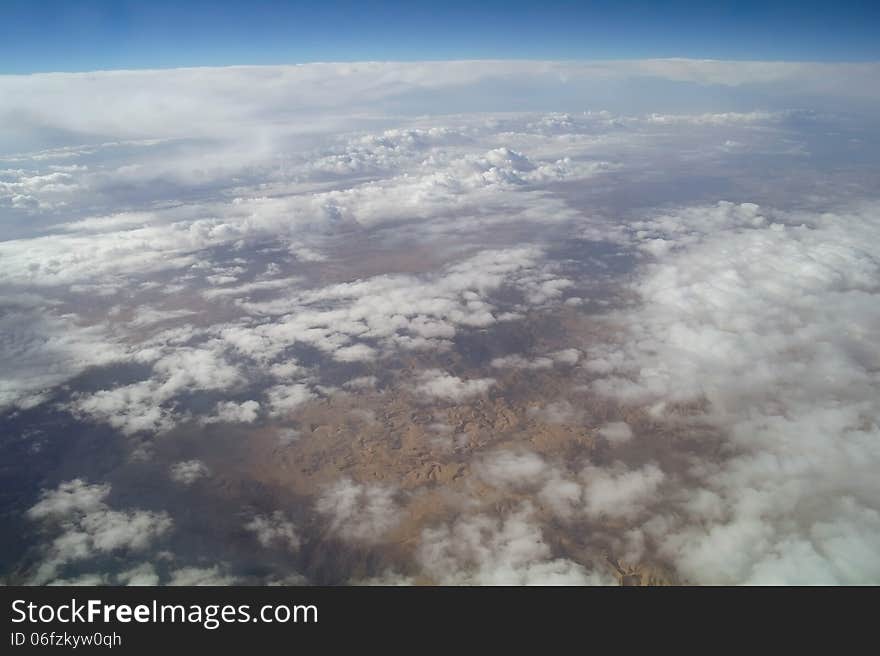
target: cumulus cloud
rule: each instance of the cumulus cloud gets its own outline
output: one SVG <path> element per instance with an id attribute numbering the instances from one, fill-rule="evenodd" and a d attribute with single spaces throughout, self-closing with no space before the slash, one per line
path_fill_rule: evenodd
<path id="1" fill-rule="evenodd" d="M 596 517 L 610 517 L 631 518 L 641 513 L 654 498 L 666 476 L 655 464 L 648 464 L 636 469 L 631 469 L 618 464 L 609 468 L 587 466 L 583 471 L 585 508 L 588 515 Z"/>
<path id="2" fill-rule="evenodd" d="M 497 368 L 545 369 L 552 367 L 554 363 L 552 359 L 548 357 L 539 357 L 530 359 L 515 354 L 501 357 L 493 358 L 491 362 L 491 366 Z"/>
<path id="3" fill-rule="evenodd" d="M 159 585 L 160 578 L 153 564 L 147 562 L 132 568 L 123 572 L 117 573 L 115 577 L 119 584 L 130 586 L 154 586 Z"/>
<path id="4" fill-rule="evenodd" d="M 0 357 L 4 364 L 0 377 L 0 410 L 14 405 L 21 408 L 33 407 L 49 399 L 53 388 L 92 367 L 109 364 L 127 358 L 127 349 L 117 342 L 100 327 L 78 325 L 76 316 L 54 316 L 47 312 L 39 313 L 10 311 L 0 315 Z"/>
<path id="5" fill-rule="evenodd" d="M 295 525 L 280 510 L 267 515 L 257 514 L 245 524 L 245 529 L 254 534 L 258 542 L 264 547 L 279 547 L 295 551 L 300 547 L 300 539 L 297 533 Z"/>
<path id="6" fill-rule="evenodd" d="M 240 403 L 230 401 L 217 403 L 215 416 L 204 420 L 209 423 L 217 422 L 236 423 L 253 423 L 259 416 L 260 405 L 257 401 L 251 400 Z"/>
<path id="7" fill-rule="evenodd" d="M 713 425 L 726 439 L 732 454 L 719 462 L 700 462 L 691 469 L 698 481 L 678 492 L 681 519 L 668 516 L 647 526 L 645 531 L 661 544 L 661 550 L 690 580 L 720 583 L 866 582 L 878 579 L 880 562 L 870 554 L 868 544 L 880 544 L 875 508 L 880 495 L 874 473 L 878 463 L 878 351 L 870 346 L 878 341 L 880 272 L 876 204 L 837 213 L 776 212 L 748 204 L 719 203 L 651 217 L 636 225 L 636 240 L 666 240 L 669 247 L 657 250 L 635 287 L 643 303 L 614 317 L 626 328 L 627 340 L 595 348 L 589 357 L 602 376 L 593 384 L 596 391 L 630 404 L 651 404 L 657 417 L 680 402 L 704 401 L 701 419 Z"/>
<path id="8" fill-rule="evenodd" d="M 581 352 L 577 349 L 573 348 L 567 348 L 550 353 L 550 356 L 556 363 L 564 365 L 573 365 L 577 364 L 581 356 Z"/>
<path id="9" fill-rule="evenodd" d="M 421 372 L 418 377 L 419 381 L 415 388 L 415 393 L 447 401 L 457 402 L 473 396 L 483 394 L 494 385 L 495 380 L 491 378 L 474 379 L 464 380 L 445 372 L 436 369 L 432 369 Z"/>
<path id="10" fill-rule="evenodd" d="M 79 478 L 74 480 L 62 483 L 54 490 L 44 490 L 40 501 L 29 509 L 27 514 L 30 519 L 39 520 L 65 517 L 79 512 L 86 513 L 102 509 L 105 505 L 104 501 L 110 490 L 110 485 L 90 485 Z"/>
<path id="11" fill-rule="evenodd" d="M 540 369 L 546 369 L 551 368 L 554 364 L 567 365 L 572 365 L 577 364 L 581 356 L 581 352 L 573 347 L 552 352 L 545 356 L 541 356 L 529 358 L 516 354 L 494 358 L 490 363 L 492 367 L 499 368 Z"/>
<path id="12" fill-rule="evenodd" d="M 521 451 L 502 450 L 485 457 L 477 466 L 478 475 L 489 484 L 501 487 L 508 486 L 532 486 L 551 475 L 551 468 L 540 455 L 531 452 Z"/>
<path id="13" fill-rule="evenodd" d="M 178 309 L 164 310 L 148 307 L 139 307 L 130 321 L 132 326 L 139 327 L 149 326 L 171 320 L 192 316 L 195 312 L 185 309 Z"/>
<path id="14" fill-rule="evenodd" d="M 361 484 L 347 478 L 343 478 L 325 489 L 315 503 L 316 510 L 327 518 L 329 531 L 347 540 L 354 542 L 375 543 L 384 540 L 397 525 L 401 518 L 401 511 L 396 501 L 393 489 L 385 486 L 370 484 Z"/>
<path id="15" fill-rule="evenodd" d="M 343 385 L 343 387 L 353 390 L 370 389 L 375 388 L 378 381 L 376 376 L 360 376 L 347 381 Z"/>
<path id="16" fill-rule="evenodd" d="M 616 446 L 630 441 L 633 436 L 632 428 L 625 422 L 610 422 L 599 428 L 599 434 L 607 440 L 611 445 Z"/>
<path id="17" fill-rule="evenodd" d="M 595 519 L 633 519 L 643 514 L 656 499 L 660 487 L 666 479 L 664 472 L 656 465 L 651 463 L 638 467 L 631 467 L 619 462 L 606 466 L 599 466 L 588 463 L 575 474 L 534 452 L 506 449 L 489 453 L 476 463 L 475 471 L 483 481 L 495 487 L 537 494 L 536 498 L 559 518 L 589 517 Z"/>
<path id="18" fill-rule="evenodd" d="M 528 416 L 542 422 L 554 424 L 575 424 L 583 422 L 587 415 L 585 411 L 574 406 L 570 401 L 564 400 L 549 403 L 542 407 L 537 407 L 529 408 L 528 412 Z"/>
<path id="19" fill-rule="evenodd" d="M 239 582 L 237 578 L 225 572 L 223 568 L 219 565 L 215 565 L 208 567 L 203 567 L 189 566 L 173 570 L 167 585 L 174 586 L 228 586 L 235 585 Z"/>
<path id="20" fill-rule="evenodd" d="M 54 579 L 70 563 L 87 560 L 101 555 L 124 551 L 144 551 L 171 529 L 172 521 L 167 513 L 142 510 L 112 510 L 105 500 L 110 492 L 110 485 L 89 484 L 81 479 L 75 479 L 60 484 L 55 490 L 43 490 L 40 500 L 25 513 L 29 519 L 40 523 L 51 539 L 43 548 L 43 558 L 33 573 L 31 581 L 36 584 L 44 584 Z"/>
<path id="21" fill-rule="evenodd" d="M 483 251 L 445 267 L 442 271 L 422 276 L 385 275 L 312 289 L 268 301 L 242 305 L 250 312 L 271 316 L 272 320 L 253 326 L 239 324 L 218 327 L 217 331 L 222 338 L 241 353 L 258 360 L 270 360 L 295 343 L 307 344 L 341 361 L 371 360 L 378 355 L 376 348 L 359 340 L 367 340 L 386 349 L 418 350 L 444 348 L 460 329 L 487 327 L 500 321 L 489 295 L 507 285 L 526 292 L 548 280 L 562 280 L 551 271 L 552 266 L 541 262 L 541 250 L 535 246 Z"/>
<path id="22" fill-rule="evenodd" d="M 273 415 L 282 415 L 295 410 L 298 406 L 314 397 L 314 395 L 305 384 L 298 383 L 287 385 L 277 385 L 272 387 L 267 390 L 267 397 L 270 410 Z"/>
<path id="23" fill-rule="evenodd" d="M 206 464 L 200 460 L 190 460 L 178 462 L 172 465 L 169 470 L 170 475 L 173 480 L 184 485 L 190 485 L 203 478 L 209 475 L 210 471 Z"/>
<path id="24" fill-rule="evenodd" d="M 614 578 L 597 569 L 588 570 L 582 565 L 564 558 L 555 558 L 539 527 L 532 519 L 532 507 L 524 503 L 520 508 L 501 519 L 483 515 L 462 518 L 451 524 L 425 529 L 417 551 L 419 564 L 435 583 L 451 585 L 609 585 L 614 583 Z"/>
<path id="25" fill-rule="evenodd" d="M 170 429 L 176 422 L 174 403 L 175 397 L 185 392 L 231 388 L 242 379 L 239 370 L 228 363 L 216 348 L 165 347 L 155 352 L 147 348 L 136 356 L 141 359 L 154 359 L 153 368 L 154 377 L 143 381 L 116 388 L 101 390 L 92 394 L 80 394 L 75 396 L 70 408 L 79 416 L 108 423 L 127 435 L 144 431 L 161 432 Z"/>
<path id="26" fill-rule="evenodd" d="M 347 362 L 368 361 L 376 358 L 377 354 L 375 349 L 365 344 L 360 343 L 349 346 L 340 347 L 333 351 L 332 356 L 335 359 L 342 362 Z"/>

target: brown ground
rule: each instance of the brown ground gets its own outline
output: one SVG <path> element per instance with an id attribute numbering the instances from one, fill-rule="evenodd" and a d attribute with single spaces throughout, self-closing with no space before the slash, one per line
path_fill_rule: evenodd
<path id="1" fill-rule="evenodd" d="M 426 366 L 415 356 L 396 369 L 390 383 L 379 389 L 338 392 L 302 405 L 289 415 L 263 427 L 250 427 L 226 439 L 234 454 L 216 443 L 198 455 L 212 469 L 215 494 L 238 501 L 254 486 L 282 507 L 294 503 L 301 511 L 296 523 L 307 535 L 300 570 L 313 579 L 336 569 L 355 579 L 376 576 L 386 569 L 416 575 L 412 557 L 423 529 L 456 519 L 463 510 L 504 514 L 514 510 L 524 501 L 530 501 L 555 556 L 606 568 L 624 585 L 655 585 L 676 581 L 662 562 L 622 563 L 613 552 L 613 536 L 627 528 L 625 521 L 574 519 L 562 523 L 528 491 L 492 488 L 474 473 L 474 465 L 483 455 L 501 449 L 521 449 L 541 454 L 547 461 L 574 474 L 587 462 L 599 464 L 621 459 L 637 466 L 648 461 L 659 462 L 666 473 L 686 470 L 688 450 L 718 448 L 712 440 L 697 440 L 694 428 L 679 432 L 653 420 L 643 409 L 624 407 L 589 394 L 585 370 L 561 365 L 544 370 L 468 368 L 464 359 L 454 353 L 447 369 L 463 378 L 494 376 L 498 382 L 488 393 L 459 403 L 441 402 L 414 395 L 412 373 Z M 395 488 L 403 517 L 379 545 L 346 544 L 326 529 L 326 520 L 313 510 L 315 500 L 326 487 L 345 476 L 359 483 L 377 483 Z M 536 355 L 572 345 L 571 336 L 595 337 L 599 328 L 581 315 L 565 312 L 558 320 L 556 335 L 567 335 L 567 340 L 538 338 L 533 346 Z M 627 421 L 639 438 L 613 451 L 597 433 L 599 427 L 609 421 Z M 580 413 L 568 423 L 550 423 L 534 410 L 565 399 Z M 278 435 L 292 427 L 301 433 L 293 442 L 284 445 Z M 695 409 L 683 407 L 678 410 L 686 418 Z M 388 377 L 378 362 L 374 373 Z"/>

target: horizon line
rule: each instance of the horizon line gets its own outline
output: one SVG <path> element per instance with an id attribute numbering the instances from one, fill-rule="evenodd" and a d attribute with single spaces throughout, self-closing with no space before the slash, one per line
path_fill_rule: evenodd
<path id="1" fill-rule="evenodd" d="M 255 64 L 204 64 L 173 66 L 156 66 L 134 67 L 34 71 L 26 72 L 5 72 L 0 69 L 0 77 L 19 77 L 113 73 L 159 72 L 163 71 L 194 70 L 289 68 L 351 64 L 376 64 L 380 65 L 399 64 L 413 65 L 420 64 L 503 63 L 568 64 L 623 63 L 654 62 L 688 62 L 710 64 L 753 64 L 800 65 L 805 64 L 825 66 L 865 66 L 880 65 L 880 59 L 864 60 L 762 59 L 707 58 L 689 57 L 638 57 L 634 58 L 600 57 L 589 59 L 548 59 L 517 57 L 499 58 L 425 59 L 358 59 L 320 60 Z"/>

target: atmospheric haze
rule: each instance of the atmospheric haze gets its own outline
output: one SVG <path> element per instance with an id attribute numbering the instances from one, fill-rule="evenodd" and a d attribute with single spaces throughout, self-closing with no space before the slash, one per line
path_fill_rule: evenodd
<path id="1" fill-rule="evenodd" d="M 880 572 L 880 65 L 738 62 L 675 59 L 590 62 L 503 61 L 323 64 L 0 76 L 0 489 L 2 573 L 7 583 L 154 584 L 879 584 Z"/>

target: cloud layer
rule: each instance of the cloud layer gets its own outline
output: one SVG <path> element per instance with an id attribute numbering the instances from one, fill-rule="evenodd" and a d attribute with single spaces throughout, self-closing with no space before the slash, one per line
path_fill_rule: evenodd
<path id="1" fill-rule="evenodd" d="M 20 466 L 1 480 L 16 493 L 1 512 L 20 521 L 29 543 L 9 580 L 36 583 L 202 584 L 381 581 L 463 584 L 607 584 L 630 579 L 700 583 L 880 583 L 880 250 L 877 65 L 650 60 L 644 61 L 379 63 L 0 76 L 0 445 Z M 329 547 L 335 566 L 320 561 Z"/>
<path id="2" fill-rule="evenodd" d="M 656 517 L 643 528 L 683 573 L 695 580 L 723 583 L 860 583 L 880 576 L 872 545 L 879 544 L 876 471 L 880 457 L 877 332 L 880 304 L 880 255 L 874 247 L 878 238 L 877 205 L 868 205 L 844 214 L 764 211 L 755 205 L 724 203 L 655 216 L 634 226 L 639 243 L 657 256 L 634 288 L 643 301 L 635 310 L 615 316 L 628 330 L 624 342 L 592 349 L 586 366 L 603 375 L 593 383 L 595 391 L 629 404 L 651 405 L 657 417 L 676 422 L 673 405 L 703 399 L 707 404 L 701 417 L 725 433 L 728 454 L 719 460 L 695 461 L 690 470 L 695 487 L 679 490 L 676 506 L 685 513 L 684 522 L 670 514 Z"/>

